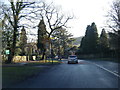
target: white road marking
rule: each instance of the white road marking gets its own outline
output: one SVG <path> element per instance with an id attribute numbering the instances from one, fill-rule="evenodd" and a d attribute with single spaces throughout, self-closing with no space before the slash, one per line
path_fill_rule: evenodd
<path id="1" fill-rule="evenodd" d="M 116 71 L 114 71 L 114 73 L 119 73 Z"/>
<path id="2" fill-rule="evenodd" d="M 92 64 L 94 64 L 100 68 L 111 73 L 112 74 L 113 74 L 118 77 L 120 78 L 120 75 L 116 74 L 116 73 L 111 71 L 107 69 L 102 66 L 99 65 L 95 63 Z"/>

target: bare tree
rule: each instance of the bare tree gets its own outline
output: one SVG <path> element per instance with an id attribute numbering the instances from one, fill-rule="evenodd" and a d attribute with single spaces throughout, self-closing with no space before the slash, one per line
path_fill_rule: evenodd
<path id="1" fill-rule="evenodd" d="M 7 20 L 6 22 L 10 24 L 10 26 L 12 29 L 12 43 L 10 47 L 9 46 L 10 53 L 8 58 L 7 63 L 11 63 L 15 53 L 16 45 L 18 31 L 20 27 L 19 23 L 21 19 L 22 18 L 26 16 L 27 15 L 22 15 L 21 13 L 24 9 L 29 7 L 31 5 L 35 3 L 33 2 L 21 2 L 23 1 L 19 2 L 19 0 L 15 2 L 12 0 L 11 0 L 8 5 L 6 5 L 2 4 L 0 7 L 1 7 L 1 11 L 2 11 L 1 15 L 4 19 L 4 17 L 8 19 Z M 3 25 L 5 25 L 4 23 Z"/>
<path id="2" fill-rule="evenodd" d="M 0 6 L 1 8 L 0 10 L 2 11 L 1 15 L 3 22 L 4 27 L 10 26 L 9 27 L 9 29 L 12 30 L 12 43 L 9 49 L 10 50 L 10 54 L 7 62 L 10 63 L 11 63 L 15 53 L 16 43 L 18 37 L 19 31 L 22 26 L 25 26 L 25 29 L 27 25 L 29 27 L 32 28 L 36 28 L 38 26 L 36 22 L 40 23 L 39 22 L 38 20 L 41 20 L 39 19 L 44 18 L 45 22 L 49 28 L 50 30 L 51 31 L 47 30 L 48 38 L 50 38 L 53 32 L 54 31 L 59 28 L 64 27 L 66 27 L 66 23 L 70 20 L 68 19 L 72 19 L 73 17 L 66 16 L 57 10 L 52 3 L 48 5 L 49 4 L 45 4 L 47 3 L 43 1 L 37 2 L 24 2 L 20 1 L 19 3 L 19 0 L 15 2 L 12 0 L 11 0 L 8 5 L 3 4 Z M 29 23 L 26 20 L 27 20 L 31 21 Z M 27 22 L 27 23 L 28 24 L 24 24 L 26 23 Z M 25 23 L 24 20 L 25 21 L 26 21 Z"/>
<path id="3" fill-rule="evenodd" d="M 115 33 L 119 33 L 117 32 L 120 31 L 120 0 L 117 0 L 113 1 L 113 2 L 111 6 L 111 11 L 110 9 L 107 16 L 109 17 L 109 21 L 108 19 L 107 23 L 110 29 L 111 28 Z"/>
<path id="4" fill-rule="evenodd" d="M 53 32 L 54 31 L 58 29 L 63 27 L 67 27 L 67 25 L 66 25 L 69 20 L 74 18 L 72 17 L 74 16 L 65 16 L 65 14 L 63 14 L 60 10 L 56 9 L 56 7 L 52 4 L 54 3 L 49 4 L 49 5 L 44 2 L 43 3 L 43 9 L 41 15 L 44 19 L 45 21 L 46 19 L 46 24 L 47 24 L 50 30 L 48 33 L 47 31 L 49 39 Z"/>
<path id="5" fill-rule="evenodd" d="M 46 39 L 51 40 L 50 38 L 52 35 L 54 31 L 58 30 L 58 29 L 63 27 L 67 27 L 67 25 L 66 25 L 69 20 L 73 18 L 73 16 L 67 16 L 61 12 L 61 11 L 57 9 L 58 8 L 54 6 L 53 3 L 47 4 L 44 0 L 42 3 L 40 2 L 42 4 L 42 8 L 41 6 L 37 6 L 41 8 L 37 8 L 36 12 L 34 13 L 37 17 L 39 19 L 43 19 L 45 22 L 46 27 L 47 29 L 46 28 L 47 35 Z M 44 55 L 41 57 L 43 58 L 45 54 L 45 53 L 44 51 Z M 50 47 L 52 45 L 51 43 Z M 52 54 L 51 50 L 50 51 Z M 43 50 L 45 51 L 47 50 Z"/>
<path id="6" fill-rule="evenodd" d="M 113 43 L 110 45 L 114 46 L 115 51 L 117 54 L 120 53 L 120 0 L 114 0 L 111 6 L 111 9 L 108 14 L 109 20 L 108 19 L 107 23 L 110 29 L 112 29 L 112 32 L 109 33 L 109 35 L 111 39 L 110 38 L 110 43 Z"/>
<path id="7" fill-rule="evenodd" d="M 66 25 L 69 20 L 73 18 L 73 17 L 69 16 L 65 16 L 65 15 L 61 13 L 63 12 L 58 11 L 52 4 L 52 2 L 50 5 L 46 5 L 48 4 L 43 3 L 43 9 L 44 15 L 43 13 L 44 17 L 44 20 L 48 21 L 47 22 L 47 24 L 50 30 L 49 33 L 47 30 L 48 36 L 49 39 L 52 35 L 54 31 L 59 30 L 57 29 L 64 27 L 68 27 Z M 52 42 L 50 42 L 51 46 L 50 44 L 50 53 L 51 55 L 50 54 L 51 58 L 52 58 L 51 54 L 52 56 L 53 51 L 52 46 Z"/>

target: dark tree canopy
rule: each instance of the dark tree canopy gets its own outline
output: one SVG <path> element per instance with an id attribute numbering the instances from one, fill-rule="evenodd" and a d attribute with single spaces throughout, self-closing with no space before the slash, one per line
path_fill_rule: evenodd
<path id="1" fill-rule="evenodd" d="M 110 47 L 112 50 L 115 50 L 115 52 L 120 53 L 120 0 L 113 0 L 111 7 L 111 9 L 109 10 L 107 18 L 108 18 L 107 23 L 107 24 L 109 28 L 110 43 L 111 44 Z M 113 32 L 110 31 L 111 29 L 112 31 Z"/>
<path id="2" fill-rule="evenodd" d="M 72 43 L 73 39 L 71 37 L 73 36 L 64 28 L 62 27 L 58 29 L 53 32 L 52 36 L 56 38 L 54 39 L 52 45 L 53 43 L 55 53 L 57 54 L 55 55 L 66 57 L 68 56 L 68 53 Z"/>
<path id="3" fill-rule="evenodd" d="M 100 45 L 105 48 L 108 48 L 109 46 L 108 36 L 105 30 L 106 29 L 102 29 L 102 31 L 100 37 Z"/>
<path id="4" fill-rule="evenodd" d="M 40 22 L 38 26 L 38 35 L 37 46 L 39 50 L 39 51 L 42 55 L 42 59 L 44 59 L 46 48 L 46 41 L 45 41 L 47 37 L 46 25 L 45 24 L 43 19 L 41 20 L 40 21 Z"/>
<path id="5" fill-rule="evenodd" d="M 82 39 L 81 43 L 80 50 L 82 50 L 82 52 L 90 54 L 88 53 L 96 53 L 98 48 L 98 37 L 97 28 L 95 24 L 96 23 L 92 23 L 92 24 L 87 26 L 85 35 Z"/>
<path id="6" fill-rule="evenodd" d="M 22 53 L 20 54 L 25 55 L 25 45 L 27 44 L 27 40 L 26 31 L 24 27 L 24 25 L 22 29 L 21 28 L 20 41 L 20 47 L 22 51 Z"/>
<path id="7" fill-rule="evenodd" d="M 108 51 L 109 47 L 109 43 L 108 36 L 105 30 L 106 29 L 102 29 L 102 30 L 99 40 L 99 42 L 100 46 L 99 44 L 100 48 L 99 46 L 101 53 L 106 53 Z"/>
<path id="8" fill-rule="evenodd" d="M 42 49 L 44 45 L 43 46 L 43 41 L 45 37 L 46 33 L 46 27 L 43 19 L 42 19 L 39 24 L 38 27 L 38 38 L 37 45 L 38 49 Z"/>

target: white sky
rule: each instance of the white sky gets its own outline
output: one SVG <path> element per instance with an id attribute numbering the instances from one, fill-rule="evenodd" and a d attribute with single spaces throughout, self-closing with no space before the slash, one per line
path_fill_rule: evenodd
<path id="1" fill-rule="evenodd" d="M 69 21 L 68 26 L 72 27 L 70 29 L 69 27 L 69 32 L 73 34 L 75 38 L 76 37 L 83 36 L 85 35 L 86 28 L 88 24 L 89 25 L 93 22 L 95 22 L 97 26 L 99 35 L 101 32 L 102 27 L 105 25 L 105 20 L 106 22 L 107 17 L 104 16 L 107 15 L 107 12 L 109 8 L 112 1 L 113 0 L 50 0 L 48 1 L 52 1 L 56 4 L 54 5 L 58 5 L 62 7 L 62 10 L 66 12 L 67 13 L 71 13 L 69 14 L 73 13 L 75 17 L 75 19 Z M 47 1 L 49 0 L 45 0 Z"/>
<path id="2" fill-rule="evenodd" d="M 61 7 L 63 12 L 66 14 L 72 14 L 70 15 L 74 14 L 74 19 L 70 20 L 67 25 L 68 26 L 72 28 L 68 28 L 68 31 L 75 37 L 84 36 L 85 34 L 86 29 L 87 25 L 91 25 L 92 22 L 95 22 L 97 26 L 98 30 L 99 35 L 100 34 L 103 27 L 104 27 L 106 19 L 108 18 L 104 16 L 107 15 L 107 12 L 111 4 L 111 2 L 114 0 L 46 0 L 46 2 L 53 2 L 56 6 L 60 7 L 59 6 Z M 27 1 L 31 1 L 33 0 L 29 0 Z M 36 1 L 38 0 L 34 0 L 32 1 Z M 6 1 L 8 0 L 4 0 Z"/>

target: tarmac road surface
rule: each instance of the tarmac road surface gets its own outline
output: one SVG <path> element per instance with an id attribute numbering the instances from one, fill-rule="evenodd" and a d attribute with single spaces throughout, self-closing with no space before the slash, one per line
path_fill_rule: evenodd
<path id="1" fill-rule="evenodd" d="M 92 62 L 91 61 L 79 60 L 79 63 L 77 64 L 67 64 L 67 61 L 65 60 L 63 60 L 63 63 L 58 65 L 56 65 L 47 70 L 46 70 L 38 75 L 37 77 L 34 77 L 23 82 L 15 85 L 16 86 L 11 86 L 11 88 L 118 88 L 118 80 L 120 79 L 119 75 L 117 76 L 107 71 L 102 68 L 101 68 Z M 101 63 L 102 65 L 102 62 Z"/>

